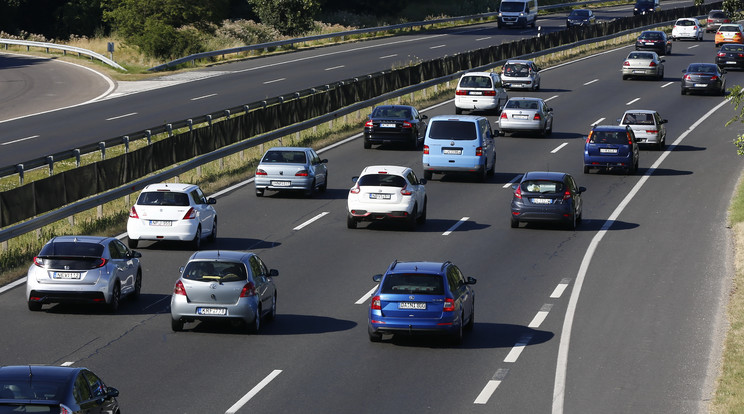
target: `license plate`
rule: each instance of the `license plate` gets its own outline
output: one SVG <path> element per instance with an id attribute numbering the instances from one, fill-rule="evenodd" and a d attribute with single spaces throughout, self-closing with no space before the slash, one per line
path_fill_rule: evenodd
<path id="1" fill-rule="evenodd" d="M 288 187 L 291 185 L 290 181 L 271 181 L 271 185 L 277 187 Z"/>
<path id="2" fill-rule="evenodd" d="M 54 272 L 53 275 L 53 279 L 74 280 L 78 280 L 82 277 L 80 272 Z"/>
<path id="3" fill-rule="evenodd" d="M 707 87 L 707 84 L 694 84 L 694 87 Z"/>
<path id="4" fill-rule="evenodd" d="M 552 199 L 544 198 L 532 198 L 531 201 L 534 204 L 552 204 L 553 200 Z"/>
<path id="5" fill-rule="evenodd" d="M 726 64 L 736 64 L 736 62 L 734 61 L 727 61 Z"/>
<path id="6" fill-rule="evenodd" d="M 386 194 L 371 193 L 373 194 L 369 194 L 369 198 L 372 199 L 378 199 L 387 200 L 391 199 L 391 194 Z"/>
<path id="7" fill-rule="evenodd" d="M 426 308 L 426 303 L 424 302 L 400 302 L 399 305 L 399 309 L 408 309 L 425 310 Z"/>
<path id="8" fill-rule="evenodd" d="M 515 114 L 511 116 L 513 117 L 511 118 L 516 119 L 528 119 L 528 115 L 524 114 Z"/>
<path id="9" fill-rule="evenodd" d="M 392 123 L 381 123 L 380 126 L 382 128 L 395 128 L 396 126 L 396 124 Z"/>
<path id="10" fill-rule="evenodd" d="M 617 154 L 618 150 L 614 148 L 600 148 L 600 153 L 605 154 Z"/>
<path id="11" fill-rule="evenodd" d="M 637 74 L 641 74 L 645 73 L 645 70 L 633 70 L 632 73 Z"/>
<path id="12" fill-rule="evenodd" d="M 462 154 L 462 150 L 460 149 L 443 149 L 443 154 L 448 155 L 460 155 Z"/>
<path id="13" fill-rule="evenodd" d="M 171 221 L 163 220 L 151 220 L 150 223 L 151 226 L 171 226 L 172 224 L 172 222 Z"/>
<path id="14" fill-rule="evenodd" d="M 483 92 L 477 91 L 471 91 L 470 90 L 469 95 L 483 95 Z"/>
<path id="15" fill-rule="evenodd" d="M 206 308 L 200 307 L 196 309 L 196 313 L 200 315 L 226 315 L 227 313 L 227 309 L 223 308 Z"/>
<path id="16" fill-rule="evenodd" d="M 647 46 L 652 46 L 655 44 L 652 42 L 648 42 L 644 44 Z"/>

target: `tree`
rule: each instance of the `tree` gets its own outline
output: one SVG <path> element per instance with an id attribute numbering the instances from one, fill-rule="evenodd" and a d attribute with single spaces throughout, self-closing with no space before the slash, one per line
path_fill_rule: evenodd
<path id="1" fill-rule="evenodd" d="M 729 89 L 729 94 L 730 102 L 734 105 L 735 111 L 739 113 L 739 114 L 735 116 L 724 125 L 728 126 L 735 122 L 740 122 L 744 123 L 744 108 L 740 109 L 744 103 L 744 90 L 740 85 L 736 85 Z M 733 142 L 737 149 L 738 155 L 744 155 L 744 134 L 740 134 L 734 138 Z"/>
<path id="2" fill-rule="evenodd" d="M 284 35 L 293 36 L 303 34 L 314 27 L 314 19 L 320 8 L 317 0 L 247 0 L 253 7 L 261 22 L 272 27 Z"/>

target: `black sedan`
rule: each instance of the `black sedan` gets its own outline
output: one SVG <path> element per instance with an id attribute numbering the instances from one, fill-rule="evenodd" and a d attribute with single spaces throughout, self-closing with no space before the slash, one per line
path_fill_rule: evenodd
<path id="1" fill-rule="evenodd" d="M 716 56 L 715 63 L 721 68 L 733 67 L 736 68 L 744 68 L 744 45 L 736 43 L 728 43 L 721 46 Z"/>
<path id="2" fill-rule="evenodd" d="M 681 95 L 693 92 L 706 92 L 721 95 L 725 95 L 725 79 L 723 75 L 726 71 L 720 68 L 716 64 L 710 63 L 691 63 L 683 72 L 683 76 L 681 82 Z"/>
<path id="3" fill-rule="evenodd" d="M 649 50 L 656 51 L 659 56 L 671 54 L 672 48 L 672 42 L 663 31 L 643 31 L 636 41 L 635 50 Z"/>
<path id="4" fill-rule="evenodd" d="M 364 149 L 370 149 L 372 144 L 377 144 L 398 143 L 405 144 L 414 149 L 418 148 L 423 141 L 423 135 L 426 129 L 426 123 L 424 122 L 428 117 L 418 112 L 414 107 L 403 105 L 382 105 L 374 108 L 372 112 L 369 116 L 369 120 L 365 123 L 364 134 Z"/>
<path id="5" fill-rule="evenodd" d="M 525 173 L 520 182 L 513 185 L 514 192 L 511 204 L 511 228 L 518 228 L 520 222 L 544 222 L 548 221 L 565 223 L 572 231 L 582 219 L 583 206 L 581 194 L 587 189 L 577 186 L 573 177 L 567 173 L 534 171 Z"/>
<path id="6" fill-rule="evenodd" d="M 596 22 L 596 18 L 592 10 L 588 9 L 573 9 L 567 17 L 566 21 L 566 25 L 569 29 L 574 26 L 587 26 Z"/>
<path id="7" fill-rule="evenodd" d="M 117 389 L 106 386 L 101 379 L 88 369 L 76 367 L 25 365 L 23 366 L 8 366 L 0 367 L 0 413 L 12 413 L 19 412 L 80 414 L 87 413 L 105 413 L 120 414 L 119 405 L 116 398 L 119 394 Z"/>

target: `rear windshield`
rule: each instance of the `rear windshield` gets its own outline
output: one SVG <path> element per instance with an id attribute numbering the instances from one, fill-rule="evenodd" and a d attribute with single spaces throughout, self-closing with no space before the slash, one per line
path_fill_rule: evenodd
<path id="1" fill-rule="evenodd" d="M 677 26 L 693 26 L 695 25 L 694 21 L 688 20 L 679 20 L 674 24 Z"/>
<path id="2" fill-rule="evenodd" d="M 562 193 L 564 190 L 564 184 L 558 181 L 544 180 L 529 180 L 522 182 L 521 187 L 522 191 L 528 192 L 539 193 Z"/>
<path id="3" fill-rule="evenodd" d="M 374 118 L 388 118 L 411 119 L 411 113 L 410 109 L 406 108 L 390 107 L 376 107 L 371 115 Z"/>
<path id="4" fill-rule="evenodd" d="M 478 135 L 475 122 L 471 122 L 452 120 L 439 120 L 441 121 L 430 122 L 428 136 L 433 139 L 460 140 L 473 140 L 477 139 Z"/>
<path id="5" fill-rule="evenodd" d="M 721 27 L 720 25 L 719 31 L 724 32 L 737 32 L 739 31 L 739 27 L 738 26 L 728 25 L 722 25 Z"/>
<path id="6" fill-rule="evenodd" d="M 626 113 L 622 120 L 621 124 L 632 125 L 653 125 L 655 124 L 653 115 L 649 113 Z"/>
<path id="7" fill-rule="evenodd" d="M 726 18 L 726 14 L 723 12 L 711 12 L 708 17 L 711 18 L 721 19 L 725 19 Z"/>
<path id="8" fill-rule="evenodd" d="M 58 400 L 61 394 L 60 390 L 65 383 L 64 381 L 43 381 L 35 380 L 30 383 L 27 381 L 11 381 L 5 380 L 0 382 L 0 399 L 15 399 L 38 400 Z M 4 412 L 0 407 L 0 413 Z M 50 412 L 41 410 L 40 412 Z M 18 411 L 22 413 L 27 411 Z M 38 412 L 31 410 L 30 412 Z M 17 412 L 15 411 L 7 411 L 10 412 Z"/>
<path id="9" fill-rule="evenodd" d="M 734 44 L 725 44 L 721 47 L 720 51 L 733 52 L 744 52 L 744 45 Z"/>
<path id="10" fill-rule="evenodd" d="M 306 164 L 306 155 L 304 151 L 269 151 L 264 157 L 261 162 L 270 163 L 287 163 Z"/>
<path id="11" fill-rule="evenodd" d="M 193 261 L 188 264 L 184 270 L 182 277 L 189 280 L 204 281 L 212 281 L 223 282 L 247 280 L 247 275 L 246 268 L 242 263 L 238 262 L 208 261 Z"/>
<path id="12" fill-rule="evenodd" d="M 6 403 L 0 403 L 0 414 L 34 413 L 60 414 L 60 409 L 59 404 L 53 405 L 47 405 L 27 403 L 15 403 L 10 402 Z"/>
<path id="13" fill-rule="evenodd" d="M 653 54 L 645 52 L 633 52 L 629 54 L 628 59 L 634 60 L 633 59 L 653 60 L 654 58 Z"/>
<path id="14" fill-rule="evenodd" d="M 687 70 L 687 72 L 700 73 L 715 73 L 716 71 L 716 66 L 714 65 L 700 64 L 696 65 L 690 65 Z"/>
<path id="15" fill-rule="evenodd" d="M 628 144 L 628 137 L 626 131 L 592 131 L 589 142 L 592 143 L 617 144 Z"/>
<path id="16" fill-rule="evenodd" d="M 460 81 L 459 87 L 470 88 L 492 88 L 492 82 L 490 76 L 466 75 Z"/>
<path id="17" fill-rule="evenodd" d="M 506 64 L 503 70 L 503 74 L 506 76 L 517 77 L 525 77 L 529 76 L 529 66 L 526 64 L 514 63 Z"/>
<path id="18" fill-rule="evenodd" d="M 361 177 L 358 181 L 358 186 L 374 186 L 397 187 L 401 188 L 405 187 L 406 183 L 404 178 L 400 176 L 396 175 L 384 174 L 369 174 Z"/>
<path id="19" fill-rule="evenodd" d="M 662 38 L 662 34 L 658 32 L 643 32 L 640 37 L 641 39 L 650 40 L 661 40 Z"/>
<path id="20" fill-rule="evenodd" d="M 589 11 L 587 10 L 574 10 L 570 13 L 569 17 L 588 17 L 589 15 Z"/>
<path id="21" fill-rule="evenodd" d="M 444 290 L 443 277 L 439 275 L 423 274 L 391 274 L 386 277 L 382 285 L 381 293 L 386 294 L 419 294 L 444 295 Z"/>
<path id="22" fill-rule="evenodd" d="M 531 109 L 535 110 L 539 109 L 539 101 L 535 100 L 509 100 L 504 108 L 509 109 Z"/>
<path id="23" fill-rule="evenodd" d="M 65 257 L 102 257 L 104 250 L 104 246 L 98 243 L 76 242 L 53 242 L 43 246 L 39 256 L 48 257 L 58 256 Z"/>
<path id="24" fill-rule="evenodd" d="M 144 192 L 140 194 L 136 204 L 141 205 L 150 205 L 173 206 L 189 206 L 189 202 L 188 195 L 184 193 L 167 191 L 154 191 L 150 192 Z"/>

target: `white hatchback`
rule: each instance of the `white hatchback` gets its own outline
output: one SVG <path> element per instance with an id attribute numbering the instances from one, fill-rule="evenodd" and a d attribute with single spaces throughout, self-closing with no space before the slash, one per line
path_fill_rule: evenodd
<path id="1" fill-rule="evenodd" d="M 426 180 L 417 178 L 412 169 L 407 167 L 378 165 L 366 167 L 359 176 L 352 179 L 355 184 L 349 191 L 347 203 L 347 228 L 355 229 L 359 221 L 399 220 L 405 222 L 410 230 L 415 229 L 416 224 L 423 224 L 426 219 L 427 198 L 425 187 Z"/>
<path id="2" fill-rule="evenodd" d="M 210 241 L 215 241 L 217 233 L 217 213 L 212 205 L 216 203 L 215 198 L 207 198 L 196 184 L 178 184 L 160 183 L 146 186 L 142 191 L 135 204 L 130 211 L 127 227 L 130 248 L 136 248 L 140 239 L 153 241 L 166 240 L 185 241 L 190 242 L 193 249 L 198 251 L 203 236 L 207 234 Z"/>
<path id="3" fill-rule="evenodd" d="M 703 30 L 700 23 L 697 18 L 681 18 L 676 20 L 671 35 L 672 40 L 687 39 L 702 41 L 703 39 Z"/>

